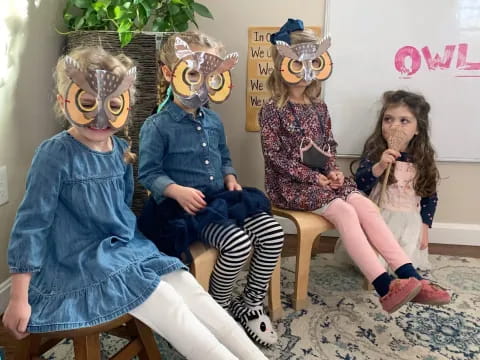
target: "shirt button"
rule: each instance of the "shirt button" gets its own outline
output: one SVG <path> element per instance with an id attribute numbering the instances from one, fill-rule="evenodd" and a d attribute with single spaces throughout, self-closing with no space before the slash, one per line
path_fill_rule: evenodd
<path id="1" fill-rule="evenodd" d="M 208 165 L 209 164 L 209 160 L 205 160 L 205 164 Z"/>
<path id="2" fill-rule="evenodd" d="M 215 177 L 211 176 L 209 178 L 212 182 L 214 178 Z"/>
<path id="3" fill-rule="evenodd" d="M 202 147 L 206 147 L 207 145 L 204 141 L 202 144 Z"/>
<path id="4" fill-rule="evenodd" d="M 196 130 L 197 129 L 199 131 L 202 129 L 201 126 L 197 126 Z"/>

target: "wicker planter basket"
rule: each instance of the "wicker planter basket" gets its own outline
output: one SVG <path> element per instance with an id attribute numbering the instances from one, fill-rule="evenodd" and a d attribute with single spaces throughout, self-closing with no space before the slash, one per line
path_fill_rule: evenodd
<path id="1" fill-rule="evenodd" d="M 101 46 L 106 50 L 113 54 L 124 53 L 135 61 L 137 67 L 136 98 L 136 102 L 130 113 L 130 117 L 129 134 L 132 140 L 132 151 L 138 155 L 138 142 L 140 129 L 144 121 L 151 113 L 157 103 L 157 87 L 156 83 L 157 75 L 156 40 L 157 35 L 154 33 L 141 33 L 136 35 L 130 44 L 123 48 L 120 45 L 117 32 L 111 31 L 77 31 L 66 35 L 65 53 L 67 53 L 74 48 L 82 46 Z M 142 208 L 147 195 L 145 189 L 135 180 L 135 188 L 132 209 L 138 215 Z M 138 163 L 134 165 L 134 177 L 137 178 Z M 121 131 L 118 135 L 123 137 Z"/>

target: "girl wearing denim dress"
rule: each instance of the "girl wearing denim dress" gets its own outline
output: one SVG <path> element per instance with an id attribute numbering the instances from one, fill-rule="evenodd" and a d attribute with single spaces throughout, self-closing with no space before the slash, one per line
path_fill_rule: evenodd
<path id="1" fill-rule="evenodd" d="M 358 191 L 352 178 L 346 178 L 336 165 L 336 143 L 331 132 L 331 121 L 326 104 L 320 98 L 321 82 L 327 79 L 332 71 L 332 61 L 327 50 L 330 45 L 330 37 L 319 39 L 311 30 L 304 29 L 302 20 L 289 19 L 279 32 L 271 35 L 274 69 L 266 83 L 273 96 L 262 108 L 259 115 L 263 153 L 265 161 L 265 174 L 266 190 L 274 205 L 282 208 L 315 212 L 323 216 L 332 223 L 339 232 L 349 255 L 378 293 L 382 308 L 391 314 L 409 301 L 426 304 L 444 304 L 450 302 L 450 296 L 446 291 L 435 286 L 420 276 L 386 224 L 375 205 Z M 378 260 L 373 248 L 377 250 L 395 272 L 396 279 L 392 278 Z"/>
<path id="2" fill-rule="evenodd" d="M 218 103 L 223 102 L 229 95 L 232 87 L 230 71 L 237 62 L 237 53 L 221 58 L 223 47 L 205 35 L 193 32 L 189 32 L 171 36 L 166 40 L 160 52 L 161 68 L 164 78 L 160 88 L 166 89 L 165 82 L 169 83 L 171 89 L 158 113 L 148 118 L 142 126 L 139 145 L 140 149 L 139 180 L 152 194 L 139 220 L 139 227 L 144 234 L 155 242 L 161 251 L 180 257 L 186 254 L 188 261 L 188 246 L 195 241 L 201 241 L 218 249 L 219 253 L 210 281 L 209 293 L 222 307 L 229 310 L 254 340 L 264 345 L 276 343 L 277 338 L 269 318 L 264 312 L 263 306 L 268 284 L 281 252 L 284 237 L 282 229 L 269 213 L 271 208 L 268 199 L 258 190 L 251 188 L 242 188 L 237 181 L 226 142 L 224 129 L 221 121 L 216 113 L 204 106 L 209 100 Z M 242 296 L 231 300 L 234 283 L 253 250 L 247 282 Z"/>
<path id="3" fill-rule="evenodd" d="M 100 48 L 84 48 L 75 50 L 58 61 L 56 75 L 59 108 L 71 124 L 70 128 L 43 142 L 36 151 L 28 176 L 25 196 L 19 208 L 11 234 L 8 255 L 8 262 L 12 277 L 11 297 L 3 318 L 4 325 L 19 339 L 31 333 L 58 331 L 93 326 L 129 313 L 155 330 L 189 359 L 266 359 L 231 317 L 203 290 L 178 259 L 164 255 L 136 229 L 136 219 L 129 207 L 133 192 L 132 159 L 127 143 L 112 135 L 126 124 L 130 107 L 134 102 L 135 69 L 130 59 L 122 55 L 114 57 Z"/>

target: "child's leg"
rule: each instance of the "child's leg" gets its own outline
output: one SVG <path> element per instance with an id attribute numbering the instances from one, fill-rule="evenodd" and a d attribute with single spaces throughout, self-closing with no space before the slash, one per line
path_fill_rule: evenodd
<path id="1" fill-rule="evenodd" d="M 395 311 L 418 294 L 421 289 L 421 285 L 419 281 L 413 278 L 392 280 L 379 261 L 363 231 L 356 211 L 352 206 L 341 199 L 335 199 L 321 214 L 335 225 L 341 236 L 346 249 L 352 259 L 366 277 L 374 286 L 378 294 L 381 296 L 380 301 L 384 310 L 390 313 Z"/>
<path id="2" fill-rule="evenodd" d="M 402 266 L 411 262 L 401 247 L 391 231 L 385 222 L 377 207 L 370 200 L 358 193 L 352 193 L 347 199 L 347 203 L 351 205 L 355 210 L 361 225 L 373 246 L 387 262 L 394 271 L 395 271 Z"/>
<path id="3" fill-rule="evenodd" d="M 223 345 L 216 338 L 195 316 L 190 310 L 182 298 L 171 285 L 162 280 L 158 286 L 146 301 L 131 311 L 130 314 L 143 322 L 168 341 L 183 355 L 188 359 L 216 359 L 220 360 L 227 359 L 238 359 Z"/>
<path id="4" fill-rule="evenodd" d="M 213 272 L 210 279 L 210 286 L 209 291 L 212 296 L 223 308 L 228 309 L 231 299 L 234 283 L 239 273 L 247 261 L 251 251 L 252 245 L 246 233 L 241 229 L 234 225 L 227 226 L 216 224 L 210 224 L 203 229 L 201 236 L 206 242 L 217 249 L 219 253 Z"/>
<path id="5" fill-rule="evenodd" d="M 240 359 L 267 359 L 263 354 L 246 335 L 244 331 L 226 311 L 201 287 L 191 274 L 185 271 L 177 271 L 161 277 L 172 286 L 180 294 L 187 305 L 199 320 L 214 334 L 216 338 L 236 356 Z"/>
<path id="6" fill-rule="evenodd" d="M 244 301 L 247 306 L 252 307 L 262 305 L 265 297 L 270 279 L 282 250 L 284 238 L 283 230 L 279 223 L 271 216 L 265 212 L 245 220 L 244 228 L 252 241 L 253 247 L 253 254 L 250 265 L 247 282 L 244 292 Z"/>
<path id="7" fill-rule="evenodd" d="M 250 336 L 256 341 L 263 345 L 267 345 L 276 343 L 278 338 L 270 319 L 264 312 L 263 304 L 270 279 L 282 250 L 284 235 L 282 228 L 274 218 L 266 213 L 262 213 L 246 219 L 244 224 L 244 228 L 252 242 L 254 249 L 252 257 L 246 286 L 242 297 L 234 300 L 231 307 L 231 312 L 235 318 L 240 322 Z"/>
<path id="8" fill-rule="evenodd" d="M 336 199 L 328 205 L 328 207 L 320 214 L 332 223 L 339 232 L 346 250 L 354 262 L 370 283 L 386 271 L 380 263 L 367 238 L 361 226 L 355 209 L 344 201 L 340 199 Z"/>

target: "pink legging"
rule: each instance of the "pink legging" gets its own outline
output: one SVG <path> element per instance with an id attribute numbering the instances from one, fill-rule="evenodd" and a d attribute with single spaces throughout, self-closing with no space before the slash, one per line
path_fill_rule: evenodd
<path id="1" fill-rule="evenodd" d="M 370 200 L 358 193 L 353 193 L 348 196 L 346 201 L 339 198 L 332 201 L 321 214 L 333 224 L 339 232 L 346 250 L 354 262 L 370 283 L 380 275 L 385 272 L 385 268 L 381 265 L 373 248 L 375 248 L 391 267 L 394 270 L 407 263 L 411 263 L 411 261 L 407 256 L 384 221 L 378 209 Z"/>

